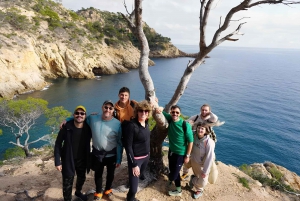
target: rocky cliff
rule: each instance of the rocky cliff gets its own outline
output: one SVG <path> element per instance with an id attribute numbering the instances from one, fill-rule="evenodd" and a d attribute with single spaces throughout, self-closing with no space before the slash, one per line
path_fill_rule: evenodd
<path id="1" fill-rule="evenodd" d="M 60 4 L 51 1 L 41 0 L 31 0 L 27 1 L 15 0 L 0 2 L 0 43 L 0 97 L 11 98 L 15 95 L 25 93 L 34 90 L 40 90 L 49 84 L 44 80 L 48 78 L 67 77 L 92 79 L 97 74 L 112 74 L 128 72 L 131 69 L 138 67 L 140 53 L 137 47 L 136 40 L 126 25 L 120 14 L 116 14 L 102 11 L 92 8 L 80 10 L 76 13 L 66 9 Z M 159 41 L 150 41 L 155 50 L 149 54 L 153 57 L 175 57 L 184 55 L 176 47 L 171 44 L 169 40 L 153 31 L 150 34 L 158 36 Z M 149 65 L 154 65 L 153 61 L 149 60 Z"/>

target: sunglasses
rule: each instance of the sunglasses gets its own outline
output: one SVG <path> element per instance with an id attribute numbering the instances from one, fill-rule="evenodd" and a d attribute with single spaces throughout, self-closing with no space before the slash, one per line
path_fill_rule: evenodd
<path id="1" fill-rule="evenodd" d="M 87 113 L 83 112 L 76 112 L 73 114 L 78 115 L 79 115 L 83 116 Z"/>
<path id="2" fill-rule="evenodd" d="M 144 110 L 140 109 L 141 110 L 137 110 L 139 111 L 137 112 L 144 113 L 142 112 L 147 113 L 150 111 L 148 110 Z"/>
<path id="3" fill-rule="evenodd" d="M 113 107 L 104 106 L 104 107 L 107 111 L 108 108 L 109 110 L 113 110 Z"/>
<path id="4" fill-rule="evenodd" d="M 176 111 L 175 111 L 170 112 L 173 114 L 177 113 L 175 114 L 180 114 L 180 112 Z"/>

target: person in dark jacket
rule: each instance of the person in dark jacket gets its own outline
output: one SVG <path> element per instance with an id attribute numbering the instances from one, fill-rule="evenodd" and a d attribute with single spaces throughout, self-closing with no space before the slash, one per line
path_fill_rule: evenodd
<path id="1" fill-rule="evenodd" d="M 85 120 L 86 116 L 86 111 L 85 107 L 80 105 L 76 107 L 73 116 L 74 120 L 67 122 L 63 128 L 59 132 L 55 144 L 54 154 L 55 160 L 55 165 L 57 170 L 62 172 L 63 190 L 63 196 L 65 201 L 72 201 L 72 188 L 75 174 L 75 172 L 77 176 L 75 196 L 79 197 L 81 200 L 86 201 L 88 196 L 84 194 L 81 191 L 86 178 L 86 171 L 89 171 L 88 165 L 90 152 L 91 131 L 90 127 L 86 124 Z"/>
<path id="2" fill-rule="evenodd" d="M 145 99 L 144 101 L 139 102 L 135 105 L 134 110 L 134 119 L 132 119 L 122 131 L 124 136 L 123 145 L 126 151 L 128 163 L 129 185 L 129 191 L 127 194 L 127 201 L 136 201 L 135 195 L 136 195 L 138 187 L 139 177 L 143 175 L 148 163 L 150 155 L 150 132 L 148 123 L 148 119 L 151 115 L 152 110 L 152 106 Z"/>

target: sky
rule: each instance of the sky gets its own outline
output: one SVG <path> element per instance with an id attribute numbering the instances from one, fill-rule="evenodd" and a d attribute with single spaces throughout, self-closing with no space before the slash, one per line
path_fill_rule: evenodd
<path id="1" fill-rule="evenodd" d="M 233 32 L 241 22 L 246 22 L 240 31 L 242 35 L 237 35 L 231 38 L 238 38 L 239 40 L 235 42 L 227 41 L 223 42 L 220 46 L 251 47 L 276 48 L 287 48 L 300 49 L 300 5 L 293 5 L 289 6 L 281 5 L 262 5 L 250 9 L 246 11 L 242 11 L 233 16 L 233 20 L 230 24 L 227 34 Z M 176 45 L 199 45 L 199 20 L 200 0 L 143 0 L 143 20 L 150 26 L 163 36 L 171 38 L 171 42 Z M 85 8 L 93 7 L 102 10 L 113 12 L 120 12 L 126 14 L 126 10 L 124 6 L 124 0 L 62 0 L 63 7 L 76 11 Z M 207 25 L 206 32 L 206 43 L 210 45 L 213 35 L 219 26 L 220 20 L 223 20 L 230 9 L 239 4 L 242 0 L 216 0 L 212 8 Z M 133 11 L 133 6 L 134 0 L 125 0 L 129 12 Z"/>

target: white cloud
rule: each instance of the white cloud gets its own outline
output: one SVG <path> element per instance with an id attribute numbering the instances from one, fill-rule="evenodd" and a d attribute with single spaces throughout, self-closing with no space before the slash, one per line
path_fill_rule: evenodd
<path id="1" fill-rule="evenodd" d="M 258 7 L 252 8 L 247 11 L 239 12 L 233 19 L 240 19 L 243 17 L 250 17 L 243 20 L 247 22 L 242 28 L 241 32 L 246 35 L 234 37 L 241 39 L 236 42 L 226 42 L 221 45 L 230 46 L 270 47 L 300 48 L 300 41 L 297 36 L 300 32 L 300 5 L 289 6 L 277 5 L 264 5 Z M 156 31 L 166 37 L 170 37 L 174 44 L 198 44 L 199 36 L 199 13 L 200 5 L 199 1 L 191 0 L 143 0 L 143 18 L 149 26 L 153 27 Z M 70 9 L 77 10 L 82 8 L 93 7 L 103 10 L 126 13 L 126 11 L 123 5 L 123 0 L 63 0 L 63 5 Z M 218 28 L 221 15 L 223 20 L 229 10 L 240 3 L 240 0 L 217 0 L 213 6 L 207 26 L 207 44 L 211 41 L 214 31 Z M 230 23 L 230 30 L 225 33 L 229 33 L 235 29 L 241 21 Z M 134 0 L 126 0 L 128 10 L 131 12 Z"/>

